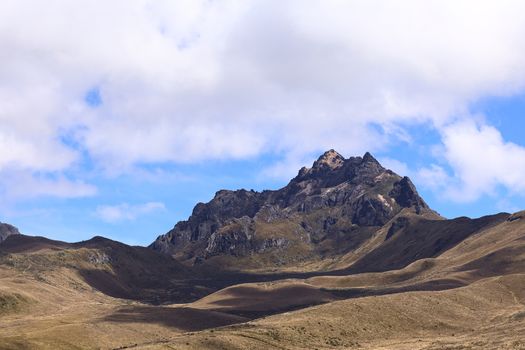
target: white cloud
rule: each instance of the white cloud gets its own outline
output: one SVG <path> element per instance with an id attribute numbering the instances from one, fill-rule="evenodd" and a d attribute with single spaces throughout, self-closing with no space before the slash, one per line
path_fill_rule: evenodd
<path id="1" fill-rule="evenodd" d="M 95 213 L 98 217 L 104 221 L 108 222 L 113 223 L 121 221 L 127 221 L 134 220 L 138 217 L 144 215 L 160 210 L 165 210 L 165 205 L 160 202 L 148 202 L 141 204 L 131 205 L 127 203 L 123 203 L 116 205 L 104 205 L 98 206 Z"/>
<path id="2" fill-rule="evenodd" d="M 417 175 L 419 181 L 437 191 L 447 198 L 460 202 L 468 202 L 476 200 L 484 195 L 497 195 L 498 186 L 502 186 L 511 194 L 525 194 L 525 148 L 510 142 L 505 142 L 497 129 L 486 124 L 469 120 L 464 120 L 448 125 L 441 129 L 443 146 L 441 155 L 451 168 L 454 174 L 448 174 L 440 165 L 433 165 L 429 168 L 420 169 Z"/>
<path id="3" fill-rule="evenodd" d="M 290 167 L 306 159 L 314 152 L 334 148 L 347 155 L 384 149 L 391 139 L 406 139 L 398 124 L 428 123 L 443 128 L 468 109 L 469 103 L 485 96 L 510 95 L 522 89 L 525 83 L 525 4 L 521 1 L 345 1 L 341 0 L 281 1 L 173 1 L 121 0 L 106 2 L 56 0 L 52 1 L 6 0 L 0 5 L 0 169 L 23 169 L 36 172 L 61 172 L 76 166 L 84 150 L 99 169 L 111 172 L 125 171 L 135 164 L 154 162 L 196 162 L 208 159 L 247 158 L 270 152 L 282 153 L 286 161 L 267 171 L 271 174 L 291 173 Z M 99 88 L 103 103 L 95 108 L 85 105 L 84 94 L 95 87 Z M 507 184 L 515 184 L 513 177 L 499 174 L 477 182 L 490 185 L 500 180 Z M 454 163 L 460 178 L 470 181 L 471 174 Z M 72 148 L 62 141 L 64 135 L 71 136 L 78 147 Z M 383 127 L 387 134 L 382 136 L 370 123 Z M 444 143 L 453 143 L 453 136 L 444 132 Z M 452 162 L 458 162 L 452 153 L 446 153 Z M 472 197 L 473 186 L 465 196 Z"/>
<path id="4" fill-rule="evenodd" d="M 412 176 L 412 172 L 409 168 L 409 166 L 405 163 L 395 159 L 383 157 L 383 158 L 378 159 L 378 160 L 384 167 L 393 171 L 399 175 L 404 176 Z"/>
<path id="5" fill-rule="evenodd" d="M 66 198 L 87 197 L 95 195 L 98 192 L 96 187 L 81 180 L 72 180 L 62 175 L 49 176 L 45 176 L 37 174 L 32 174 L 28 171 L 4 171 L 0 173 L 0 191 L 4 200 L 13 201 L 21 199 L 28 199 L 38 197 L 53 197 Z"/>

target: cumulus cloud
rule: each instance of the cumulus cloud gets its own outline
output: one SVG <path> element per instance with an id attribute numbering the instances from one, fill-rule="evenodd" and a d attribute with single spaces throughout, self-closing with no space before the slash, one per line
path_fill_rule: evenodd
<path id="1" fill-rule="evenodd" d="M 282 175 L 297 171 L 286 165 L 300 163 L 314 152 L 334 147 L 346 155 L 385 149 L 391 139 L 405 138 L 401 124 L 428 123 L 443 129 L 467 110 L 469 103 L 485 96 L 510 95 L 523 88 L 525 81 L 525 4 L 521 1 L 346 1 L 340 0 L 175 1 L 119 0 L 101 4 L 90 1 L 55 1 L 6 0 L 0 3 L 0 169 L 22 169 L 35 172 L 61 172 L 74 167 L 86 153 L 100 170 L 119 173 L 137 164 L 156 162 L 191 162 L 213 159 L 247 158 L 270 152 L 282 154 L 285 161 L 268 170 L 268 174 Z M 97 104 L 85 103 L 86 95 L 97 90 L 100 98 Z M 454 143 L 451 128 L 443 133 L 445 143 Z M 456 164 L 457 174 L 467 179 L 470 175 Z M 497 176 L 482 181 L 492 185 Z M 447 153 L 450 160 L 456 162 L 452 153 Z"/>
<path id="2" fill-rule="evenodd" d="M 97 217 L 106 222 L 113 223 L 124 221 L 129 221 L 134 220 L 138 217 L 144 215 L 154 212 L 154 211 L 165 210 L 165 205 L 160 202 L 147 202 L 147 203 L 131 205 L 127 203 L 123 203 L 116 205 L 106 205 L 98 206 L 95 213 Z"/>
<path id="3" fill-rule="evenodd" d="M 436 164 L 432 164 L 428 167 L 425 167 L 418 170 L 416 174 L 416 177 L 419 183 L 421 183 L 425 186 L 443 195 L 443 190 L 451 186 L 452 178 L 442 166 Z"/>
<path id="4" fill-rule="evenodd" d="M 444 169 L 438 166 L 421 170 L 420 175 L 438 187 L 444 187 L 448 196 L 457 201 L 473 201 L 484 195 L 494 195 L 499 185 L 503 187 L 509 192 L 525 194 L 525 147 L 504 140 L 500 132 L 492 126 L 470 120 L 465 120 L 449 125 L 442 130 L 443 156 L 452 169 L 453 174 L 447 175 Z"/>

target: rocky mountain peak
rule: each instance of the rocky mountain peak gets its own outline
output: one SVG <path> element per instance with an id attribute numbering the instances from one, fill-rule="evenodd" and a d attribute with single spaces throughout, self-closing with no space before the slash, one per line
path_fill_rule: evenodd
<path id="1" fill-rule="evenodd" d="M 333 149 L 326 152 L 317 159 L 310 168 L 303 167 L 292 181 L 292 183 L 308 182 L 314 187 L 319 187 L 323 188 L 335 186 L 345 182 L 350 182 L 359 183 L 372 181 L 374 177 L 387 170 L 368 152 L 362 157 L 351 157 L 346 159 Z"/>
<path id="2" fill-rule="evenodd" d="M 331 169 L 335 169 L 340 167 L 344 164 L 345 160 L 345 158 L 333 149 L 329 149 L 331 150 L 327 151 L 316 160 L 313 165 L 313 168 L 324 168 L 326 167 Z"/>
<path id="3" fill-rule="evenodd" d="M 366 152 L 362 158 L 364 163 L 375 163 L 380 165 L 380 163 L 370 154 L 372 153 Z"/>
<path id="4" fill-rule="evenodd" d="M 359 242 L 401 213 L 427 214 L 436 215 L 418 194 L 412 182 L 406 177 L 402 177 L 385 168 L 368 152 L 362 157 L 351 157 L 347 159 L 333 149 L 321 155 L 310 168 L 303 167 L 296 177 L 281 189 L 258 192 L 242 190 L 233 191 L 219 190 L 210 202 L 197 204 L 188 220 L 177 223 L 171 231 L 161 236 L 150 246 L 154 249 L 172 254 L 182 261 L 203 262 L 214 257 L 227 256 L 253 257 L 259 255 L 266 256 L 265 261 L 295 259 L 307 260 L 316 256 L 345 252 L 356 247 Z"/>

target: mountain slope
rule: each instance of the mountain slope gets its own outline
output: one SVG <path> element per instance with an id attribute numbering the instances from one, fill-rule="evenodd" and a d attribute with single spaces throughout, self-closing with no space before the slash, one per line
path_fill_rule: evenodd
<path id="1" fill-rule="evenodd" d="M 217 289 L 211 281 L 205 288 L 207 278 L 195 271 L 191 271 L 170 257 L 156 252 L 144 247 L 133 247 L 101 237 L 95 237 L 87 241 L 72 243 L 50 240 L 43 237 L 35 237 L 18 234 L 10 236 L 0 244 L 0 267 L 6 268 L 12 273 L 21 273 L 27 278 L 59 286 L 64 289 L 74 289 L 82 284 L 85 288 L 92 289 L 109 296 L 151 303 L 190 301 L 207 294 Z M 201 285 L 197 289 L 194 285 Z"/>
<path id="2" fill-rule="evenodd" d="M 439 215 L 430 209 L 419 195 L 409 178 L 400 176 L 385 168 L 367 152 L 364 156 L 346 159 L 333 150 L 325 152 L 310 168 L 302 168 L 294 179 L 287 185 L 279 190 L 258 192 L 242 190 L 232 191 L 223 190 L 218 192 L 210 202 L 197 204 L 188 220 L 177 223 L 172 230 L 158 238 L 150 247 L 156 250 L 174 255 L 178 260 L 191 264 L 214 263 L 235 268 L 240 267 L 297 266 L 315 262 L 320 263 L 323 259 L 341 256 L 357 249 L 373 236 L 376 231 L 398 215 L 414 214 L 440 220 Z"/>
<path id="3" fill-rule="evenodd" d="M 1 223 L 0 221 L 0 243 L 2 242 L 8 237 L 12 235 L 20 234 L 19 230 L 15 227 L 11 225 L 5 223 Z"/>
<path id="4" fill-rule="evenodd" d="M 68 243 L 17 234 L 9 235 L 0 245 L 0 349 L 114 349 L 119 348 L 162 349 L 299 349 L 310 348 L 327 349 L 348 348 L 371 349 L 525 349 L 522 335 L 525 330 L 525 212 L 496 214 L 476 219 L 463 217 L 447 220 L 433 212 L 418 195 L 411 181 L 385 169 L 370 155 L 345 159 L 332 150 L 319 158 L 310 169 L 305 168 L 284 188 L 274 191 L 221 191 L 207 204 L 198 204 L 189 220 L 178 224 L 149 248 L 133 247 L 101 237 L 78 243 Z"/>

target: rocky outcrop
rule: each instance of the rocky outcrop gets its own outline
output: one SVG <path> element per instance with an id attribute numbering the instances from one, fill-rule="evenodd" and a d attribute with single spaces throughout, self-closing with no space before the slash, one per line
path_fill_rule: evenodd
<path id="1" fill-rule="evenodd" d="M 333 251 L 342 252 L 355 246 L 371 228 L 383 226 L 403 210 L 418 214 L 433 212 L 418 194 L 410 179 L 400 176 L 385 168 L 368 152 L 362 157 L 351 157 L 346 159 L 333 149 L 322 154 L 310 168 L 303 167 L 289 184 L 279 190 L 258 192 L 242 190 L 232 191 L 224 190 L 218 191 L 210 202 L 197 204 L 188 220 L 177 223 L 171 231 L 158 237 L 150 247 L 156 250 L 171 254 L 182 260 L 201 262 L 214 256 L 250 256 L 272 252 L 292 252 L 299 255 L 324 255 L 333 247 Z"/>
<path id="2" fill-rule="evenodd" d="M 4 223 L 0 223 L 0 243 L 2 242 L 8 237 L 15 234 L 20 234 L 19 230 L 15 227 L 11 225 Z"/>

